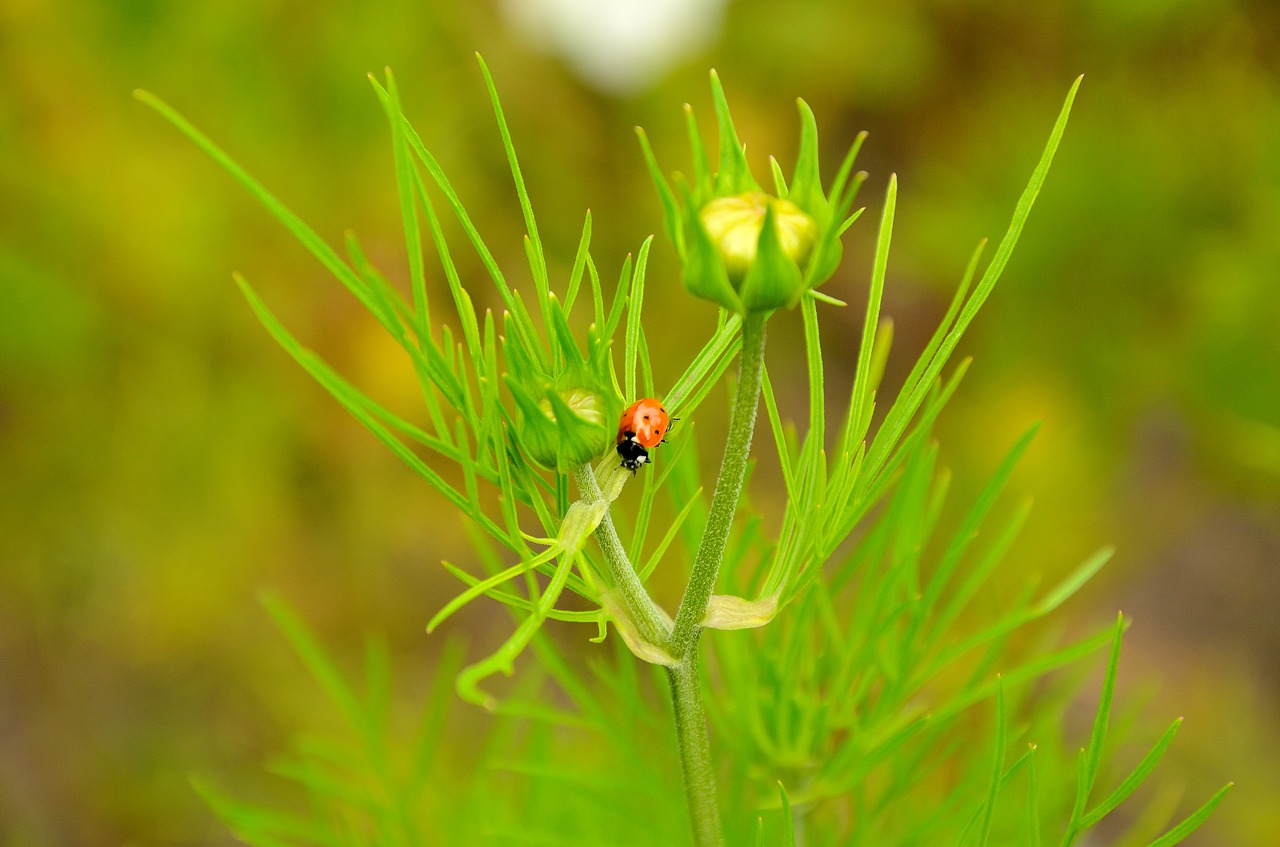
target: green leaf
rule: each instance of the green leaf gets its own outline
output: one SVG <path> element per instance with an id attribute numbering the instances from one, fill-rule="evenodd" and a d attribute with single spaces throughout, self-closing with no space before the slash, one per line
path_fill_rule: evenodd
<path id="1" fill-rule="evenodd" d="M 833 218 L 837 219 L 849 214 L 859 186 L 866 176 L 865 172 L 860 172 L 861 179 L 855 177 L 851 185 L 849 182 L 853 167 L 861 147 L 868 135 L 867 131 L 861 131 L 854 138 L 828 191 L 827 200 L 834 213 Z"/>
<path id="2" fill-rule="evenodd" d="M 788 198 L 789 192 L 785 177 L 778 162 L 774 157 L 770 156 L 769 160 L 770 170 L 774 183 L 775 191 L 775 195 L 780 198 Z"/>
<path id="3" fill-rule="evenodd" d="M 720 251 L 707 232 L 698 214 L 690 214 L 684 225 L 686 249 L 682 279 L 685 287 L 694 296 L 709 300 L 731 312 L 739 313 L 743 311 L 744 306 L 728 275 Z M 686 197 L 686 205 L 692 201 Z"/>
<path id="4" fill-rule="evenodd" d="M 498 290 L 508 312 L 522 316 L 515 326 L 515 337 L 537 355 L 542 365 L 547 368 L 546 352 L 537 341 L 538 335 L 532 324 L 527 321 L 527 314 L 518 303 L 515 293 L 510 287 L 496 261 L 475 226 L 456 192 L 438 162 L 429 151 L 412 125 L 404 121 L 405 136 L 410 148 L 422 163 L 437 186 L 445 196 L 447 202 Z M 380 99 L 385 101 L 390 95 L 371 77 L 371 81 Z M 443 238 L 433 232 L 438 247 L 444 243 Z"/>
<path id="5" fill-rule="evenodd" d="M 412 343 L 405 329 L 414 325 L 413 312 L 400 294 L 370 262 L 362 249 L 354 232 L 349 230 L 343 235 L 350 263 L 360 277 L 371 296 L 378 304 L 378 312 L 374 315 L 403 348 Z"/>
<path id="6" fill-rule="evenodd" d="M 1115 550 L 1109 545 L 1096 551 L 1044 597 L 1039 602 L 1034 609 L 1037 616 L 1046 614 L 1054 610 L 1077 592 L 1109 561 Z"/>
<path id="7" fill-rule="evenodd" d="M 262 807 L 241 803 L 232 799 L 215 788 L 208 781 L 192 778 L 192 784 L 198 794 L 237 837 L 253 847 L 290 847 L 299 843 L 308 843 L 326 847 L 343 847 L 344 842 L 314 824 L 293 815 Z"/>
<path id="8" fill-rule="evenodd" d="M 306 370 L 315 378 L 355 417 L 402 460 L 434 487 L 456 507 L 487 527 L 496 530 L 495 536 L 506 543 L 507 536 L 481 513 L 466 497 L 451 486 L 379 422 L 371 408 L 378 407 L 341 379 L 313 354 L 302 347 L 265 306 L 245 280 L 237 275 L 236 280 L 254 312 L 274 339 Z"/>
<path id="9" fill-rule="evenodd" d="M 685 104 L 684 109 L 686 134 L 690 145 L 692 162 L 693 185 L 698 197 L 705 202 L 712 190 L 712 177 L 707 149 L 702 140 L 693 109 L 689 104 Z"/>
<path id="10" fill-rule="evenodd" d="M 663 213 L 664 228 L 670 241 L 676 248 L 679 255 L 683 257 L 684 251 L 680 210 L 673 191 L 663 175 L 654 155 L 645 131 L 637 126 L 635 131 L 639 140 L 646 165 L 659 197 Z"/>
<path id="11" fill-rule="evenodd" d="M 812 298 L 804 298 L 801 307 L 804 328 L 809 394 L 809 431 L 806 437 L 806 443 L 812 442 L 815 450 L 820 450 L 824 447 L 826 438 L 825 425 L 826 412 L 825 403 L 823 353 L 820 338 L 816 304 Z"/>
<path id="12" fill-rule="evenodd" d="M 741 283 L 739 292 L 743 308 L 749 311 L 768 312 L 778 309 L 794 307 L 801 299 L 806 289 L 803 282 L 803 275 L 795 260 L 785 252 L 780 240 L 775 203 L 769 203 L 758 239 L 756 256 Z M 722 272 L 724 262 L 720 261 Z M 727 306 L 723 301 L 716 301 Z"/>
<path id="13" fill-rule="evenodd" d="M 747 191 L 758 191 L 759 187 L 751 175 L 743 147 L 736 132 L 725 95 L 718 74 L 712 69 L 710 76 L 712 95 L 719 131 L 719 169 L 715 177 L 715 190 L 718 195 L 735 194 Z"/>
<path id="14" fill-rule="evenodd" d="M 861 420 L 872 393 L 872 374 L 871 369 L 873 345 L 877 329 L 891 241 L 896 204 L 897 183 L 896 174 L 890 176 L 884 204 L 873 264 L 872 277 L 855 371 L 849 419 L 855 423 Z"/>
<path id="15" fill-rule="evenodd" d="M 590 611 L 573 611 L 553 608 L 547 611 L 547 617 L 556 620 L 574 623 L 594 623 L 602 619 L 602 612 L 598 609 Z M 534 602 L 517 594 L 491 587 L 485 595 L 523 613 L 532 612 L 535 607 Z M 479 585 L 481 579 L 446 561 L 441 564 L 447 571 L 468 586 Z M 593 597 L 594 593 L 587 590 L 584 582 L 576 581 L 571 577 L 566 587 L 575 588 L 575 592 L 585 597 Z"/>
<path id="16" fill-rule="evenodd" d="M 790 502 L 800 497 L 791 452 L 787 443 L 786 431 L 780 417 L 768 369 L 766 367 L 762 382 L 762 394 L 781 469 L 785 489 Z"/>
<path id="17" fill-rule="evenodd" d="M 649 252 L 654 238 L 650 235 L 642 244 L 639 250 L 631 283 L 627 312 L 627 321 L 624 344 L 624 398 L 629 404 L 640 398 L 637 393 L 637 359 L 640 353 L 641 337 L 641 321 L 645 287 L 645 276 Z"/>
<path id="18" fill-rule="evenodd" d="M 415 331 L 420 339 L 430 339 L 430 314 L 426 289 L 423 261 L 423 248 L 418 221 L 413 168 L 405 138 L 404 122 L 394 77 L 391 70 L 386 68 L 387 97 L 383 102 L 391 127 L 396 180 L 401 209 L 414 305 Z"/>
<path id="19" fill-rule="evenodd" d="M 965 303 L 956 322 L 948 331 L 925 369 L 900 406 L 895 404 L 897 415 L 887 417 L 867 459 L 873 476 L 885 464 L 891 451 L 913 415 L 925 398 L 929 387 L 937 377 L 967 328 L 997 282 L 1007 264 L 1045 179 L 1062 137 L 1082 76 L 1073 83 L 1037 165 L 1017 204 L 1009 227 L 997 248 L 996 254 L 972 295 Z"/>
<path id="20" fill-rule="evenodd" d="M 683 506 L 681 510 L 669 524 L 663 537 L 647 561 L 637 574 L 643 582 L 651 575 L 661 561 L 670 545 L 673 541 L 694 509 L 698 505 L 702 489 L 698 488 Z M 639 547 L 635 547 L 636 552 L 639 553 Z"/>
<path id="21" fill-rule="evenodd" d="M 1109 656 L 1098 706 L 1086 756 L 1086 794 L 1091 792 L 1096 779 L 1102 755 L 1102 749 L 1106 738 L 1115 690 L 1115 684 L 1123 634 L 1126 624 L 1122 612 L 1117 617 Z"/>
<path id="22" fill-rule="evenodd" d="M 388 319 L 353 270 L 343 262 L 334 250 L 297 216 L 221 149 L 166 103 L 149 92 L 139 89 L 134 92 L 135 97 L 159 113 L 235 179 L 283 225 L 344 285 L 368 311 L 384 320 Z"/>
<path id="23" fill-rule="evenodd" d="M 1147 847 L 1170 847 L 1181 842 L 1203 824 L 1234 785 L 1234 783 L 1228 783 L 1208 800 L 1205 804 L 1164 835 L 1151 842 Z"/>
<path id="24" fill-rule="evenodd" d="M 690 396 L 700 396 L 702 387 L 717 380 L 719 374 L 736 356 L 737 347 L 740 343 L 741 316 L 734 314 L 715 332 L 663 397 L 664 406 L 671 415 L 691 415 L 698 405 L 690 401 Z"/>
<path id="25" fill-rule="evenodd" d="M 797 842 L 795 826 L 789 797 L 783 783 L 779 780 L 778 785 L 779 795 L 782 812 L 782 837 L 780 843 L 786 847 L 796 847 Z"/>
<path id="26" fill-rule="evenodd" d="M 830 224 L 830 210 L 822 189 L 819 168 L 817 123 L 813 111 L 803 99 L 796 99 L 801 121 L 801 135 L 797 159 L 789 192 L 785 195 L 780 192 L 778 196 L 786 196 L 813 218 L 820 233 L 824 232 Z"/>
<path id="27" fill-rule="evenodd" d="M 601 332 L 603 338 L 612 339 L 626 307 L 630 294 L 630 287 L 633 281 L 632 271 L 633 259 L 629 253 L 624 260 L 621 270 L 608 317 L 604 323 Z"/>
<path id="28" fill-rule="evenodd" d="M 1094 826 L 1116 808 L 1142 784 L 1154 769 L 1171 743 L 1183 719 L 1178 717 L 1170 726 L 1134 769 L 1109 796 L 1082 817 L 1082 826 L 1087 829 Z"/>
<path id="29" fill-rule="evenodd" d="M 1039 786 L 1035 763 L 1035 745 L 1030 745 L 1028 763 L 1028 813 L 1029 847 L 1042 847 L 1039 802 Z"/>
<path id="30" fill-rule="evenodd" d="M 354 691 L 347 683 L 345 677 L 329 657 L 298 615 L 279 596 L 265 591 L 260 598 L 263 605 L 311 674 L 350 726 L 362 736 L 366 735 L 370 726 L 369 718 Z"/>
<path id="31" fill-rule="evenodd" d="M 985 486 L 945 551 L 925 591 L 922 606 L 930 610 L 938 605 L 971 542 L 975 539 L 984 520 L 990 512 L 1020 459 L 1027 449 L 1039 428 L 1038 423 L 1027 430 L 1008 452 L 990 481 Z M 950 601 L 939 617 L 934 629 L 943 630 L 951 623 L 979 586 L 969 582 L 959 591 L 950 593 Z M 977 574 L 982 574 L 984 569 L 979 567 Z"/>
<path id="32" fill-rule="evenodd" d="M 559 546 L 552 546 L 537 556 L 519 563 L 495 575 L 475 583 L 465 591 L 446 604 L 428 623 L 426 628 L 428 633 L 432 632 L 451 615 L 476 598 L 489 592 L 499 585 L 534 569 L 564 552 Z"/>
<path id="33" fill-rule="evenodd" d="M 482 57 L 477 52 L 476 57 L 483 74 L 501 136 L 527 230 L 531 249 L 531 270 L 539 303 L 545 323 L 549 318 L 549 280 L 543 248 L 526 187 L 499 97 L 490 72 Z"/>
<path id="34" fill-rule="evenodd" d="M 992 776 L 983 810 L 981 827 L 979 832 L 978 847 L 986 847 L 989 840 L 991 826 L 996 800 L 1001 784 L 1001 778 L 1003 770 L 1004 750 L 1007 743 L 1007 720 L 1003 680 L 998 676 L 996 684 L 996 708 L 995 759 Z"/>
<path id="35" fill-rule="evenodd" d="M 577 296 L 589 254 L 589 248 L 592 235 L 592 216 L 589 210 L 586 214 L 582 232 L 569 276 L 569 280 L 564 303 L 564 309 L 565 313 L 571 313 Z"/>
<path id="36" fill-rule="evenodd" d="M 479 683 L 491 676 L 501 672 L 508 676 L 513 673 L 515 660 L 534 637 L 561 593 L 569 576 L 574 556 L 562 554 L 546 590 L 538 597 L 533 611 L 495 652 L 486 658 L 465 668 L 456 678 L 456 690 L 461 698 L 492 711 L 497 706 L 497 699 L 479 689 Z"/>

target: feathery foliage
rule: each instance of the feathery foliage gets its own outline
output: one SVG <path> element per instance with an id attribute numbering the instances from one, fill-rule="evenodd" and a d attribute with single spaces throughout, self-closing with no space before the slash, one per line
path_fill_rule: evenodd
<path id="1" fill-rule="evenodd" d="M 863 137 L 858 135 L 827 189 L 820 184 L 817 120 L 802 101 L 800 157 L 789 185 L 775 161 L 771 197 L 750 174 L 719 78 L 711 80 L 720 140 L 715 156 L 703 148 L 690 111 L 693 177 L 667 181 L 643 132 L 640 142 L 689 291 L 723 307 L 714 333 L 689 347 L 687 367 L 659 396 L 669 413 L 689 423 L 736 359 L 739 373 L 720 475 L 704 481 L 692 437 L 665 447 L 661 463 L 634 477 L 611 448 L 620 409 L 654 385 L 643 309 L 651 238 L 623 263 L 610 292 L 592 254 L 589 214 L 568 276 L 553 279 L 495 83 L 480 62 L 525 224 L 530 297 L 521 294 L 496 259 L 442 168 L 402 112 L 395 79 L 371 80 L 387 115 L 409 270 L 407 297 L 369 262 L 352 234 L 343 257 L 217 146 L 156 96 L 138 94 L 246 187 L 371 314 L 408 357 L 421 386 L 425 421 L 407 422 L 352 385 L 294 337 L 243 277 L 235 277 L 256 316 L 284 350 L 468 522 L 479 570 L 444 563 L 464 586 L 430 618 L 429 630 L 481 597 L 506 606 L 514 623 L 495 652 L 468 665 L 450 648 L 437 671 L 464 699 L 498 712 L 498 722 L 466 790 L 433 770 L 447 738 L 448 689 L 434 688 L 415 738 L 394 737 L 387 707 L 394 696 L 386 653 L 370 647 L 364 694 L 359 694 L 283 600 L 268 598 L 267 609 L 346 725 L 350 739 L 303 742 L 273 767 L 310 799 L 310 816 L 250 806 L 201 780 L 197 787 L 238 836 L 253 845 L 624 844 L 934 845 L 1073 844 L 1136 793 L 1174 738 L 1176 721 L 1115 787 L 1101 787 L 1125 617 L 1103 632 L 1065 643 L 1044 641 L 1038 623 L 1071 598 L 1109 559 L 1104 548 L 1048 589 L 1029 579 L 997 613 L 982 603 L 1028 515 L 1027 504 L 1002 512 L 1001 493 L 1035 430 L 1018 439 L 953 531 L 945 532 L 949 483 L 931 429 L 969 367 L 950 356 L 1007 266 L 1060 142 L 1080 80 L 1073 85 L 1004 236 L 983 268 L 983 242 L 973 251 L 948 311 L 894 398 L 878 395 L 894 331 L 881 315 L 899 186 L 890 176 L 881 211 L 853 383 L 841 416 L 829 420 L 819 312 L 844 303 L 816 289 L 840 263 L 840 236 L 862 216 L 853 205 L 867 174 L 853 171 Z M 806 344 L 808 407 L 781 409 L 764 356 L 765 323 L 774 309 L 798 307 Z M 1110 650 L 1091 734 L 1074 762 L 1057 733 L 1073 694 L 1055 690 L 1056 672 L 1109 645 Z M 787 498 L 773 534 L 743 495 L 760 397 Z M 443 234 L 442 212 L 455 218 L 503 305 L 503 315 L 479 314 Z M 654 603 L 644 583 L 659 566 L 681 558 L 693 564 L 689 587 L 674 618 Z M 542 633 L 547 620 L 589 625 L 593 641 L 612 641 L 583 668 Z M 706 209 L 743 193 L 731 213 L 750 212 L 747 250 L 729 253 Z M 1226 788 L 1150 844 L 1165 847 L 1188 837 L 1221 800 Z M 526 651 L 534 658 L 513 696 L 499 701 L 483 685 L 495 673 L 511 674 Z M 450 321 L 437 327 L 428 295 L 431 274 L 442 274 L 450 294 Z M 633 515 L 614 507 L 627 483 L 641 486 Z M 584 340 L 574 336 L 574 308 L 592 320 Z M 674 517 L 664 528 L 654 525 L 663 498 Z M 674 732 L 661 694 L 670 685 Z"/>

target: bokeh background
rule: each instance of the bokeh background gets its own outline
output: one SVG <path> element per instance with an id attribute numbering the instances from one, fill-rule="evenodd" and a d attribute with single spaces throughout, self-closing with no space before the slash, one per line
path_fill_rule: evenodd
<path id="1" fill-rule="evenodd" d="M 1237 788 L 1191 845 L 1280 844 L 1280 332 L 1280 6 L 1269 0 L 1017 0 L 597 2 L 169 3 L 153 1 L 0 0 L 0 845 L 219 844 L 230 841 L 187 781 L 204 773 L 253 797 L 280 791 L 259 764 L 295 730 L 324 722 L 314 689 L 257 602 L 260 588 L 278 590 L 342 656 L 358 657 L 364 633 L 380 631 L 394 650 L 408 702 L 428 688 L 438 645 L 421 626 L 453 590 L 438 560 L 469 562 L 468 540 L 440 502 L 272 345 L 234 288 L 229 272 L 243 271 L 298 335 L 358 384 L 396 408 L 413 408 L 414 385 L 371 319 L 242 190 L 130 94 L 144 86 L 183 110 L 333 243 L 352 227 L 390 277 L 406 276 L 385 119 L 364 75 L 393 66 L 409 113 L 508 268 L 521 266 L 521 222 L 473 53 L 480 50 L 495 72 L 552 260 L 568 264 L 587 207 L 595 218 L 594 253 L 607 279 L 661 219 L 631 128 L 643 124 L 668 168 L 687 163 L 680 104 L 689 100 L 709 127 L 707 68 L 718 68 L 755 163 L 770 151 L 789 164 L 796 144 L 795 96 L 816 110 L 829 170 L 855 132 L 866 128 L 867 224 L 856 227 L 831 292 L 857 303 L 869 269 L 871 223 L 891 170 L 902 184 L 885 310 L 897 323 L 891 383 L 928 336 L 977 238 L 1000 235 L 1073 77 L 1087 74 L 1064 144 L 1013 262 L 963 349 L 977 361 L 939 430 L 961 496 L 978 485 L 1017 435 L 1036 419 L 1044 426 L 1012 486 L 1038 503 L 1014 564 L 1062 572 L 1106 541 L 1118 545 L 1116 561 L 1064 614 L 1082 628 L 1131 612 L 1120 695 L 1159 721 L 1189 719 L 1159 773 L 1190 805 L 1230 779 Z M 679 294 L 670 245 L 656 246 L 649 300 L 675 340 L 704 331 L 711 313 Z M 460 620 L 478 652 L 503 637 L 504 615 L 478 606 Z M 797 322 L 781 318 L 771 342 L 770 367 L 786 368 L 800 350 Z M 855 308 L 827 331 L 833 362 L 859 332 Z M 654 364 L 669 381 L 688 353 L 672 340 Z M 473 714 L 458 747 L 486 723 Z"/>

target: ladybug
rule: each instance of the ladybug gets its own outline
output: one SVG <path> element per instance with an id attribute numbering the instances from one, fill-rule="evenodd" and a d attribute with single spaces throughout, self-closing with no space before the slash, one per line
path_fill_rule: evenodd
<path id="1" fill-rule="evenodd" d="M 659 401 L 653 398 L 643 398 L 630 405 L 621 416 L 616 441 L 616 448 L 624 467 L 635 472 L 643 464 L 649 461 L 648 451 L 664 441 L 664 437 L 670 427 L 670 417 Z"/>

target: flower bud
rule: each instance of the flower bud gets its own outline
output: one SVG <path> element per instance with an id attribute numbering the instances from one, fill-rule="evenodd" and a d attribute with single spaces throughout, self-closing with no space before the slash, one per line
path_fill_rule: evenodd
<path id="1" fill-rule="evenodd" d="M 754 264 L 767 213 L 772 209 L 777 241 L 784 255 L 800 265 L 808 257 L 817 235 L 815 222 L 790 200 L 772 197 L 762 192 L 748 192 L 741 194 L 716 198 L 703 206 L 699 213 L 700 221 L 719 252 L 730 280 L 742 280 Z"/>
<path id="2" fill-rule="evenodd" d="M 551 303 L 552 343 L 558 353 L 550 359 L 558 364 L 550 373 L 525 344 L 515 341 L 521 335 L 508 315 L 504 351 L 509 371 L 504 380 L 515 401 L 519 414 L 517 424 L 519 443 L 528 457 L 544 468 L 565 472 L 592 461 L 611 448 L 616 436 L 616 423 L 622 411 L 622 398 L 617 394 L 609 370 L 606 341 L 598 336 L 593 327 L 588 337 L 588 354 L 583 356 L 573 338 L 558 302 L 553 299 Z"/>
<path id="3" fill-rule="evenodd" d="M 767 311 L 794 307 L 806 289 L 803 267 L 813 247 L 817 234 L 815 221 L 791 200 L 770 196 L 758 190 L 714 198 L 703 206 L 697 215 L 692 251 L 701 254 L 685 264 L 685 285 L 692 293 L 707 297 L 734 311 Z"/>
<path id="4" fill-rule="evenodd" d="M 712 174 L 710 152 L 701 145 L 691 110 L 687 110 L 690 138 L 695 140 L 692 177 L 676 181 L 676 192 L 666 181 L 642 131 L 639 135 L 647 164 L 663 204 L 666 229 L 682 260 L 684 285 L 689 292 L 739 314 L 795 307 L 804 294 L 832 276 L 841 258 L 840 235 L 853 219 L 849 215 L 860 179 L 848 180 L 862 135 L 858 137 L 829 192 L 823 190 L 819 176 L 816 121 L 810 108 L 800 100 L 801 140 L 797 162 L 789 184 L 774 164 L 776 193 L 766 193 L 753 178 L 718 79 L 713 72 L 711 82 L 720 134 L 718 170 Z"/>
<path id="5" fill-rule="evenodd" d="M 574 387 L 565 389 L 549 389 L 536 401 L 522 389 L 512 389 L 521 412 L 521 440 L 530 458 L 546 468 L 567 472 L 580 465 L 591 462 L 609 447 L 616 433 L 616 424 L 611 427 L 605 422 L 611 420 L 607 413 L 621 404 L 611 404 L 605 396 L 588 388 Z"/>

